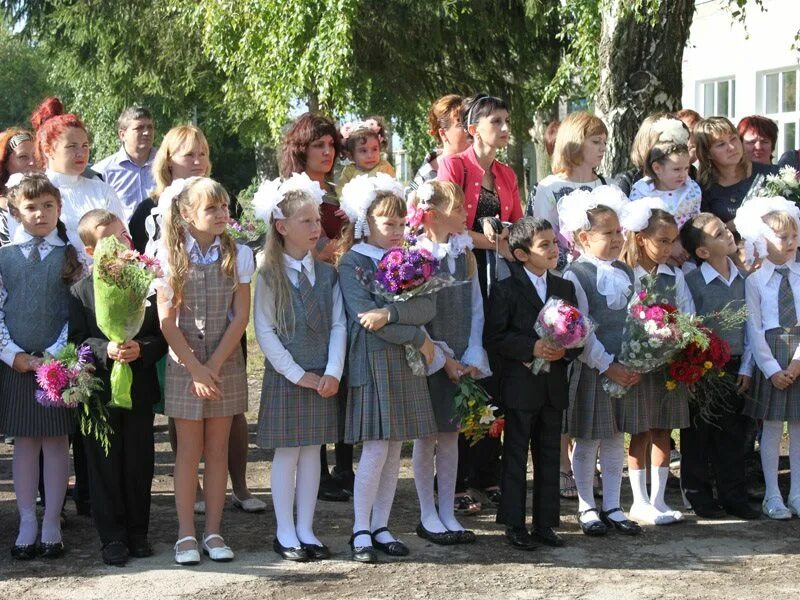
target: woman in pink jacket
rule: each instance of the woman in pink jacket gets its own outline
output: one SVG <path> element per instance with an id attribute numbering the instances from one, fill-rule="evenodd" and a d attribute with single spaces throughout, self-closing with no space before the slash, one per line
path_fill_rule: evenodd
<path id="1" fill-rule="evenodd" d="M 472 144 L 462 153 L 440 157 L 437 179 L 443 181 L 451 181 L 462 187 L 465 193 L 467 214 L 467 226 L 476 250 L 475 254 L 479 269 L 479 280 L 482 294 L 485 301 L 490 282 L 495 276 L 495 262 L 488 259 L 486 250 L 495 250 L 506 259 L 513 260 L 507 244 L 507 228 L 499 232 L 498 224 L 504 222 L 514 222 L 523 217 L 516 175 L 510 167 L 496 160 L 496 152 L 508 144 L 510 134 L 508 105 L 501 99 L 483 94 L 479 94 L 463 103 L 461 118 L 462 124 L 472 139 Z"/>

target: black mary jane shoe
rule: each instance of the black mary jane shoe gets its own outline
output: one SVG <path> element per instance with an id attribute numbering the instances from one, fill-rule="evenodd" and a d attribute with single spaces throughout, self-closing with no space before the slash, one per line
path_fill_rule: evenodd
<path id="1" fill-rule="evenodd" d="M 407 556 L 410 552 L 407 546 L 403 542 L 396 540 L 386 543 L 379 542 L 376 538 L 377 535 L 383 532 L 389 532 L 390 534 L 388 527 L 383 527 L 376 530 L 371 533 L 372 541 L 375 548 L 390 556 L 397 556 L 395 557 Z"/>
<path id="2" fill-rule="evenodd" d="M 301 548 L 305 550 L 310 560 L 323 560 L 331 558 L 331 551 L 326 545 L 308 544 L 301 542 Z"/>
<path id="3" fill-rule="evenodd" d="M 477 537 L 473 530 L 465 530 L 463 529 L 454 531 L 448 530 L 448 532 L 454 536 L 456 544 L 471 544 L 477 542 Z"/>
<path id="4" fill-rule="evenodd" d="M 127 562 L 130 556 L 128 548 L 124 542 L 116 540 L 108 543 L 103 546 L 101 552 L 103 562 L 108 565 L 113 566 L 124 566 Z"/>
<path id="5" fill-rule="evenodd" d="M 306 550 L 302 547 L 286 547 L 282 545 L 276 537 L 273 542 L 273 550 L 285 560 L 297 562 L 304 562 L 309 560 L 309 556 Z"/>
<path id="6" fill-rule="evenodd" d="M 38 553 L 38 549 L 36 543 L 33 544 L 17 545 L 12 546 L 11 551 L 11 556 L 17 560 L 30 560 L 36 557 Z"/>
<path id="7" fill-rule="evenodd" d="M 602 520 L 608 528 L 612 527 L 621 534 L 630 536 L 639 535 L 643 530 L 639 524 L 627 518 L 621 521 L 617 521 L 609 518 L 610 515 L 616 512 L 623 512 L 621 508 L 617 507 L 609 510 L 600 512 L 600 516 Z"/>
<path id="8" fill-rule="evenodd" d="M 365 563 L 374 563 L 378 562 L 377 552 L 373 546 L 355 546 L 354 543 L 356 537 L 363 535 L 369 536 L 372 534 L 367 530 L 359 530 L 351 536 L 349 543 L 351 550 L 351 556 L 354 561 Z"/>
<path id="9" fill-rule="evenodd" d="M 578 513 L 578 523 L 583 533 L 588 536 L 595 537 L 600 537 L 606 535 L 608 531 L 608 528 L 601 518 L 585 523 L 580 518 L 588 513 L 594 513 L 600 517 L 600 514 L 596 508 L 591 508 Z"/>
<path id="10" fill-rule="evenodd" d="M 435 544 L 444 546 L 457 544 L 457 538 L 454 532 L 447 531 L 443 532 L 431 532 L 426 529 L 420 521 L 416 529 L 416 535 Z"/>
<path id="11" fill-rule="evenodd" d="M 562 537 L 557 534 L 551 527 L 543 527 L 541 528 L 534 528 L 531 533 L 531 536 L 533 540 L 551 547 L 563 547 L 565 543 Z"/>
<path id="12" fill-rule="evenodd" d="M 53 559 L 61 557 L 64 553 L 64 545 L 62 541 L 51 543 L 40 543 L 39 550 L 39 556 L 48 559 Z"/>
<path id="13" fill-rule="evenodd" d="M 507 527 L 505 531 L 505 536 L 507 543 L 513 547 L 521 550 L 530 551 L 536 549 L 536 544 L 525 527 Z"/>

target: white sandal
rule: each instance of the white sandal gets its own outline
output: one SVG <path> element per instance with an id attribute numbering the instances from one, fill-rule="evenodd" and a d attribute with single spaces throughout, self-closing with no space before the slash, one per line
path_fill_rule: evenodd
<path id="1" fill-rule="evenodd" d="M 240 500 L 233 491 L 231 494 L 231 501 L 233 506 L 247 513 L 258 513 L 266 510 L 267 506 L 263 501 L 253 496 L 244 500 Z"/>
<path id="2" fill-rule="evenodd" d="M 197 546 L 197 541 L 195 537 L 191 536 L 185 536 L 177 541 L 174 547 L 175 551 L 175 562 L 182 566 L 191 566 L 199 564 L 200 560 L 200 555 Z M 184 550 L 180 550 L 179 547 L 183 542 L 194 541 L 194 548 Z"/>
<path id="3" fill-rule="evenodd" d="M 209 556 L 210 559 L 216 562 L 229 562 L 233 560 L 234 554 L 231 548 L 224 544 L 224 540 L 221 535 L 214 533 L 207 535 L 203 538 L 202 547 L 204 553 Z M 218 539 L 223 542 L 223 546 L 217 547 L 208 547 L 208 541 L 213 539 Z"/>

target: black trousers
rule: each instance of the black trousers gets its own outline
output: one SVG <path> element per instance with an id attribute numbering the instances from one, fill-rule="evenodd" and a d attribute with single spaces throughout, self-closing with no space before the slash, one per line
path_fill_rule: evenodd
<path id="1" fill-rule="evenodd" d="M 89 485 L 92 507 L 92 516 L 102 544 L 117 541 L 128 542 L 131 537 L 144 537 L 148 534 L 151 499 L 151 485 L 154 472 L 154 451 L 153 412 L 144 406 L 137 407 L 134 402 L 134 410 L 109 408 L 109 423 L 114 431 L 110 441 L 109 453 L 107 457 L 102 447 L 92 436 L 83 439 L 89 476 Z"/>
<path id="2" fill-rule="evenodd" d="M 711 424 L 692 415 L 691 426 L 681 430 L 681 486 L 689 502 L 695 507 L 714 502 L 714 498 L 709 473 L 709 464 L 713 467 L 718 495 L 717 501 L 724 506 L 746 503 L 748 499 L 746 483 L 745 463 L 748 452 L 749 433 L 753 426 L 753 420 L 741 414 L 744 404 L 744 397 L 736 395 L 728 399 L 728 405 Z M 725 370 L 730 373 L 736 373 L 739 367 L 738 360 L 730 362 Z"/>
<path id="3" fill-rule="evenodd" d="M 496 521 L 511 527 L 525 527 L 527 490 L 527 471 L 528 451 L 532 452 L 534 468 L 532 516 L 535 527 L 558 527 L 560 520 L 559 471 L 560 459 L 560 440 L 563 411 L 546 405 L 535 411 L 526 411 L 506 408 L 502 466 L 502 498 Z"/>

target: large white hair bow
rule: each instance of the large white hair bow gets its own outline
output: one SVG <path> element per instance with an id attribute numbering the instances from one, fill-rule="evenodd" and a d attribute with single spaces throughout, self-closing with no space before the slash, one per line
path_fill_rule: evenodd
<path id="1" fill-rule="evenodd" d="M 284 180 L 277 178 L 273 180 L 263 180 L 253 198 L 254 216 L 269 223 L 270 218 L 279 219 L 284 219 L 285 217 L 279 205 L 288 192 L 301 192 L 309 196 L 319 205 L 323 202 L 324 192 L 318 182 L 311 179 L 305 172 L 302 173 L 293 173 L 291 177 Z"/>
<path id="2" fill-rule="evenodd" d="M 689 131 L 682 121 L 673 117 L 662 117 L 654 122 L 651 129 L 659 134 L 658 141 L 663 142 L 669 142 L 686 145 L 689 140 Z"/>
<path id="3" fill-rule="evenodd" d="M 767 241 L 775 242 L 777 238 L 774 232 L 763 220 L 764 216 L 772 212 L 786 212 L 792 217 L 800 233 L 800 210 L 795 203 L 778 196 L 773 197 L 754 198 L 746 202 L 738 209 L 734 222 L 736 230 L 741 236 L 744 241 L 746 261 L 749 265 L 758 257 L 765 257 L 767 253 Z"/>
<path id="4" fill-rule="evenodd" d="M 645 197 L 629 202 L 623 206 L 620 216 L 620 223 L 623 229 L 627 232 L 640 232 L 647 229 L 653 210 L 663 210 L 668 212 L 666 205 L 661 198 L 653 197 Z"/>
<path id="5" fill-rule="evenodd" d="M 340 199 L 341 206 L 350 221 L 355 225 L 355 238 L 358 239 L 369 236 L 369 229 L 367 221 L 367 212 L 379 193 L 390 193 L 401 199 L 404 199 L 404 191 L 402 186 L 397 180 L 385 173 L 378 173 L 374 176 L 366 175 L 361 175 L 354 178 L 343 187 Z"/>
<path id="6" fill-rule="evenodd" d="M 7 180 L 5 185 L 7 189 L 15 187 L 21 183 L 25 177 L 25 174 L 21 173 L 14 173 L 9 176 Z"/>
<path id="7" fill-rule="evenodd" d="M 566 236 L 575 232 L 586 229 L 590 226 L 587 211 L 602 205 L 611 209 L 619 215 L 623 207 L 630 202 L 622 191 L 615 186 L 607 185 L 601 185 L 590 191 L 582 189 L 578 189 L 563 197 L 557 202 L 557 210 L 559 218 L 559 228 L 561 233 Z"/>

